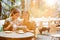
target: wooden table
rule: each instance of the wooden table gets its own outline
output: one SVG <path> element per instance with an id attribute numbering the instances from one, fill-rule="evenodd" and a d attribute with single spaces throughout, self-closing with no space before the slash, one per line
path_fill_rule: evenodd
<path id="1" fill-rule="evenodd" d="M 0 32 L 0 40 L 32 40 L 32 39 L 34 36 L 34 34 L 30 32 L 27 32 L 22 34 L 18 34 L 14 32 L 10 33 L 9 34 L 4 32 Z"/>

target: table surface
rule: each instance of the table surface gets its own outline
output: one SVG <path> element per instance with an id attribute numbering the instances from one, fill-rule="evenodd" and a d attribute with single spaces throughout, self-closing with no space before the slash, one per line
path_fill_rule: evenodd
<path id="1" fill-rule="evenodd" d="M 30 32 L 22 33 L 23 34 L 18 34 L 14 32 L 10 33 L 0 32 L 0 37 L 4 37 L 11 38 L 25 38 L 34 36 L 34 34 Z"/>
<path id="2" fill-rule="evenodd" d="M 60 37 L 60 34 L 53 34 L 50 36 L 55 37 Z"/>

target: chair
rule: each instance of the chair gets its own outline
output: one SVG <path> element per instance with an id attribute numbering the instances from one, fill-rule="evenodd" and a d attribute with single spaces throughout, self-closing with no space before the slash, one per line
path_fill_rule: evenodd
<path id="1" fill-rule="evenodd" d="M 49 21 L 50 32 L 48 33 L 52 34 L 56 33 L 57 27 L 56 29 L 56 25 L 52 19 L 51 21 Z"/>
<path id="2" fill-rule="evenodd" d="M 47 21 L 43 22 L 40 22 L 40 27 L 39 25 L 40 29 L 39 27 L 40 34 L 43 34 L 43 32 L 48 31 L 48 33 L 50 29 L 48 25 L 49 25 Z"/>

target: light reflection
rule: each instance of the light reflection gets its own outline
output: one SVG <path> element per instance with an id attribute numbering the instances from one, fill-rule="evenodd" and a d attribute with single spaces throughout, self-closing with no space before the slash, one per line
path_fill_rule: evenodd
<path id="1" fill-rule="evenodd" d="M 56 4 L 56 0 L 44 0 L 46 4 L 46 5 L 51 6 L 55 5 Z"/>

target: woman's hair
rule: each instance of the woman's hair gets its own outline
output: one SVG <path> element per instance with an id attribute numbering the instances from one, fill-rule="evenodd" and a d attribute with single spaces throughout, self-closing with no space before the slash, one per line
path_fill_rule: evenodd
<path id="1" fill-rule="evenodd" d="M 9 11 L 11 12 L 10 16 L 12 16 L 17 13 L 20 13 L 19 9 L 15 8 L 13 8 Z"/>
<path id="2" fill-rule="evenodd" d="M 30 15 L 28 11 L 23 11 L 22 16 L 24 15 L 29 17 Z"/>

